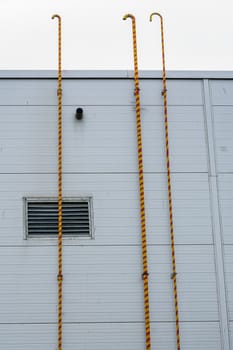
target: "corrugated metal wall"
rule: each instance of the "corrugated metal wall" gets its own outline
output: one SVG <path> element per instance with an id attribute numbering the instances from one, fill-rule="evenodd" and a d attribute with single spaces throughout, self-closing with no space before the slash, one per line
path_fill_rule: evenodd
<path id="1" fill-rule="evenodd" d="M 233 160 L 233 89 L 233 84 L 232 80 L 213 80 L 210 84 L 210 88 L 213 106 L 212 109 L 214 128 L 214 135 L 216 147 L 216 158 L 218 181 L 219 198 L 222 232 L 222 237 L 224 253 L 225 274 L 226 284 L 226 292 L 228 304 L 228 312 L 231 343 L 233 345 L 233 214 Z"/>
<path id="2" fill-rule="evenodd" d="M 64 350 L 141 350 L 145 348 L 144 342 L 143 287 L 141 277 L 141 256 L 135 113 L 133 79 L 107 79 L 66 79 L 63 86 L 64 116 L 64 169 L 64 197 L 93 196 L 95 236 L 94 240 L 82 239 L 65 239 L 64 246 Z M 169 79 L 168 84 L 168 103 L 175 233 L 182 350 L 229 350 L 227 343 L 228 332 L 227 319 L 224 315 L 225 301 L 223 297 L 225 290 L 223 272 L 225 267 L 226 288 L 231 332 L 233 336 L 233 280 L 232 276 L 233 243 L 231 210 L 233 206 L 233 140 L 233 80 Z M 23 197 L 56 196 L 57 145 L 56 81 L 52 79 L 1 79 L 0 84 L 0 282 L 0 348 L 6 350 L 47 350 L 56 349 L 57 292 L 56 288 L 57 258 L 56 239 L 24 239 Z M 159 350 L 176 350 L 169 238 L 168 206 L 167 201 L 161 79 L 141 79 L 142 122 L 145 180 L 145 191 L 150 282 L 152 348 Z M 222 252 L 215 244 L 222 234 L 224 244 L 224 269 L 221 264 Z M 80 121 L 75 120 L 74 115 L 76 107 L 83 107 L 84 119 Z M 211 174 L 211 163 L 217 158 L 217 174 Z M 212 179 L 216 179 L 218 188 L 212 186 Z M 213 206 L 214 197 L 220 207 Z M 216 148 L 211 148 L 211 136 Z M 215 223 L 219 217 L 219 227 Z"/>

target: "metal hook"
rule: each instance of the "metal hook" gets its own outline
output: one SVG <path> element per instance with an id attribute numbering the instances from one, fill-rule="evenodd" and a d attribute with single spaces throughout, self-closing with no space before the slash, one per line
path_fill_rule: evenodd
<path id="1" fill-rule="evenodd" d="M 163 22 L 163 18 L 161 14 L 157 12 L 155 12 L 150 15 L 150 23 L 152 20 L 153 16 L 158 16 L 160 19 L 161 36 L 162 54 L 163 73 L 163 76 L 164 88 L 162 92 L 162 95 L 166 97 L 166 91 L 167 93 L 166 84 L 166 76 L 165 59 L 165 53 L 164 36 L 164 31 Z"/>
<path id="2" fill-rule="evenodd" d="M 54 14 L 51 18 L 53 19 L 58 18 L 59 21 L 61 21 L 61 16 L 57 14 Z"/>
<path id="3" fill-rule="evenodd" d="M 125 20 L 129 18 L 130 18 L 134 21 L 135 21 L 135 17 L 131 14 L 126 14 L 123 18 L 123 20 Z"/>
<path id="4" fill-rule="evenodd" d="M 135 86 L 135 96 L 138 95 L 139 91 L 139 87 L 138 72 L 138 64 L 137 51 L 137 47 L 136 30 L 136 19 L 134 15 L 127 13 L 123 18 L 123 20 L 125 20 L 129 18 L 131 18 L 132 22 L 133 43 L 134 61 L 134 66 Z"/>
<path id="5" fill-rule="evenodd" d="M 62 37 L 61 30 L 61 16 L 57 14 L 55 14 L 50 18 L 54 19 L 57 18 L 58 20 L 58 78 L 60 82 L 62 78 L 61 75 L 61 44 L 62 46 L 61 39 L 61 35 Z M 61 85 L 58 89 L 58 94 L 61 94 L 61 90 L 62 92 Z"/>
<path id="6" fill-rule="evenodd" d="M 150 17 L 150 21 L 152 21 L 152 17 L 155 15 L 160 17 L 161 21 L 163 21 L 163 19 L 162 15 L 156 12 L 155 12 L 151 14 Z"/>

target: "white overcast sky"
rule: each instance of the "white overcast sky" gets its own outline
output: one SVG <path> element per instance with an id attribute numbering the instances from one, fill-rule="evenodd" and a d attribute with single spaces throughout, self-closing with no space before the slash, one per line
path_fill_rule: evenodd
<path id="1" fill-rule="evenodd" d="M 0 45 L 1 49 L 0 62 L 0 69 L 57 69 L 57 20 L 51 20 L 51 15 L 58 12 L 62 17 L 63 47 L 63 70 L 76 69 L 133 69 L 131 20 L 122 21 L 123 14 L 130 13 L 135 15 L 137 22 L 137 29 L 139 64 L 139 69 L 161 69 L 161 59 L 160 28 L 158 19 L 154 18 L 152 23 L 149 22 L 149 16 L 151 12 L 160 12 L 164 17 L 167 70 L 233 70 L 233 0 L 90 0 L 0 0 Z"/>

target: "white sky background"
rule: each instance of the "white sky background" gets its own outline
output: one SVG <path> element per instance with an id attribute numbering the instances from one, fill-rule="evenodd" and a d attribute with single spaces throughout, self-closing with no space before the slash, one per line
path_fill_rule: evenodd
<path id="1" fill-rule="evenodd" d="M 135 15 L 137 22 L 137 30 L 139 65 L 139 69 L 161 70 L 161 52 L 159 19 L 154 17 L 153 22 L 149 22 L 149 16 L 151 12 L 159 12 L 164 16 L 166 59 L 167 70 L 233 70 L 233 0 L 227 0 L 87 0 L 0 0 L 0 69 L 57 69 L 57 20 L 51 20 L 51 16 L 55 13 L 62 15 L 63 51 L 63 70 L 72 69 L 76 70 L 85 69 L 133 69 L 132 39 L 131 20 L 122 21 L 123 14 L 130 13 Z"/>

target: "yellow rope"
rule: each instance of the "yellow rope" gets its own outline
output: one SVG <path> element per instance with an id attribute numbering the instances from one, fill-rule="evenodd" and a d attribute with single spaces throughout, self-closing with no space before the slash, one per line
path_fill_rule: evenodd
<path id="1" fill-rule="evenodd" d="M 58 350 L 62 350 L 62 308 L 63 304 L 62 295 L 63 284 L 62 263 L 62 247 L 63 249 L 62 242 L 62 82 L 61 59 L 61 17 L 58 15 L 53 15 L 51 19 L 58 18 L 58 87 L 57 91 L 58 105 L 58 273 L 57 277 L 58 285 Z"/>
<path id="2" fill-rule="evenodd" d="M 142 258 L 143 270 L 142 277 L 144 285 L 144 304 L 145 324 L 146 346 L 146 350 L 151 350 L 150 327 L 150 319 L 149 298 L 148 273 L 147 252 L 146 229 L 145 213 L 144 192 L 143 160 L 142 142 L 141 129 L 140 101 L 139 77 L 138 72 L 137 45 L 136 36 L 136 21 L 134 15 L 128 14 L 123 17 L 124 21 L 128 18 L 132 19 L 133 42 L 134 60 L 134 75 L 135 89 L 136 111 L 137 137 L 138 153 L 138 163 L 139 179 L 140 201 L 141 227 L 142 249 Z"/>
<path id="3" fill-rule="evenodd" d="M 180 341 L 179 318 L 178 298 L 177 289 L 177 278 L 176 267 L 175 248 L 174 237 L 173 214 L 172 202 L 171 183 L 170 167 L 169 146 L 168 122 L 167 103 L 167 95 L 166 78 L 165 59 L 164 36 L 163 20 L 162 16 L 158 13 L 152 13 L 150 16 L 150 21 L 152 21 L 152 17 L 155 15 L 159 16 L 161 25 L 161 32 L 162 54 L 163 76 L 163 93 L 162 91 L 164 102 L 164 120 L 165 134 L 166 154 L 167 176 L 168 201 L 169 205 L 169 210 L 170 232 L 171 247 L 172 261 L 172 273 L 171 277 L 173 280 L 173 288 L 174 300 L 176 323 L 176 336 L 177 350 L 180 350 Z"/>

